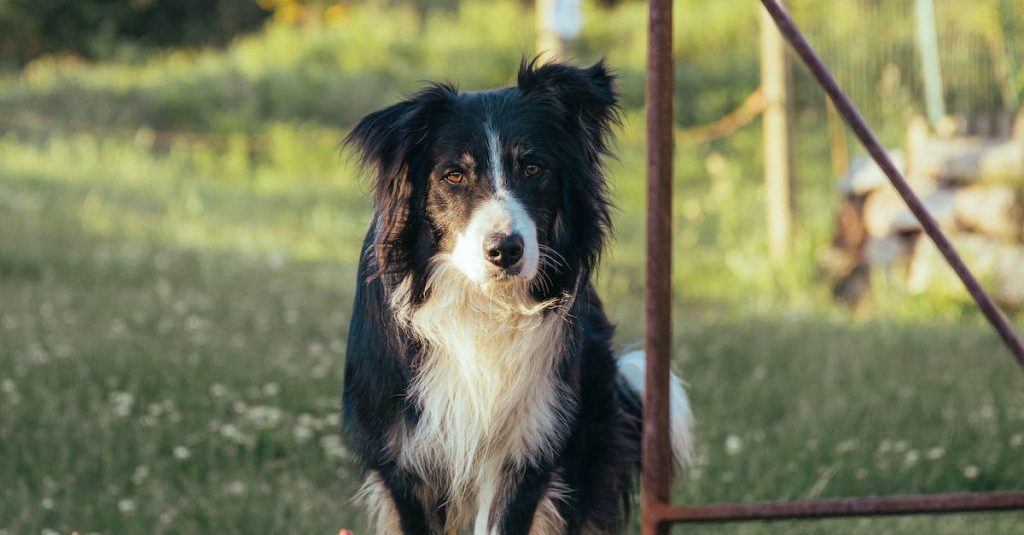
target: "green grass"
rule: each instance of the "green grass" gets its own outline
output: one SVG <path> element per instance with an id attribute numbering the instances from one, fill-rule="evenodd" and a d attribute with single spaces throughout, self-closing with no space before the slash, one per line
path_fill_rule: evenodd
<path id="1" fill-rule="evenodd" d="M 7 137 L 0 141 L 0 308 L 0 459 L 0 529 L 19 534 L 49 529 L 88 532 L 326 533 L 363 525 L 360 511 L 349 502 L 357 476 L 336 436 L 345 334 L 354 282 L 354 261 L 368 211 L 366 191 L 330 141 L 335 133 L 282 129 L 275 134 L 282 147 L 292 139 L 324 139 L 301 144 L 307 158 L 297 161 L 271 152 L 241 165 L 228 149 L 209 154 L 188 145 L 158 152 L 130 143 L 81 136 L 37 142 Z M 688 185 L 687 164 L 680 164 L 680 188 L 690 189 L 701 216 L 683 218 L 677 262 L 676 365 L 688 379 L 698 419 L 698 465 L 679 494 L 684 502 L 812 498 L 883 493 L 1013 489 L 1024 476 L 1024 378 L 974 312 L 946 303 L 932 304 L 932 314 L 892 312 L 856 323 L 819 300 L 813 282 L 796 297 L 790 287 L 804 278 L 765 266 L 768 279 L 747 276 L 763 266 L 714 257 L 716 239 L 731 239 L 714 220 L 713 193 Z M 623 344 L 641 336 L 639 182 L 633 172 L 640 150 L 628 130 L 623 136 L 621 162 L 612 166 L 621 232 L 599 278 Z M 738 527 L 739 532 L 944 532 L 1013 533 L 1024 519 L 1012 514 L 933 519 Z M 739 254 L 758 259 L 749 241 Z"/>
<path id="2" fill-rule="evenodd" d="M 358 476 L 336 434 L 346 333 L 358 251 L 370 210 L 366 182 L 337 148 L 346 124 L 427 78 L 451 78 L 467 88 L 504 84 L 532 36 L 503 21 L 524 15 L 516 2 L 491 6 L 469 2 L 457 13 L 460 28 L 499 26 L 487 33 L 454 33 L 441 15 L 419 21 L 411 11 L 392 11 L 384 23 L 372 10 L 360 11 L 342 28 L 269 28 L 222 51 L 170 52 L 137 63 L 94 65 L 52 58 L 39 61 L 17 76 L 0 77 L 0 534 L 41 533 L 335 533 L 344 526 L 365 534 L 363 513 L 350 502 Z M 881 287 L 871 314 L 855 319 L 833 305 L 817 263 L 829 240 L 835 199 L 821 112 L 808 105 L 798 116 L 797 236 L 791 261 L 773 264 L 765 256 L 758 122 L 727 139 L 704 143 L 682 137 L 677 142 L 674 242 L 675 364 L 689 382 L 698 424 L 697 463 L 676 499 L 691 503 L 1020 488 L 1024 476 L 1024 378 L 962 292 L 909 296 Z M 642 3 L 627 3 L 608 14 L 589 9 L 582 58 L 608 54 L 622 77 L 627 113 L 610 173 L 616 205 L 616 238 L 597 279 L 623 346 L 642 336 L 643 210 Z M 682 124 L 707 122 L 735 106 L 756 85 L 756 49 L 743 39 L 756 20 L 734 1 L 709 4 L 702 18 L 680 17 Z M 1024 527 L 1021 513 L 677 528 L 678 533 L 1019 533 Z"/>

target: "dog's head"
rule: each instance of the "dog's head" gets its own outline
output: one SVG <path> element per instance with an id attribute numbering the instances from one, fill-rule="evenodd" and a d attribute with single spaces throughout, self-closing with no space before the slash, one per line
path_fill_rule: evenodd
<path id="1" fill-rule="evenodd" d="M 434 84 L 394 105 L 367 115 L 345 140 L 359 150 L 363 163 L 375 168 L 374 194 L 375 206 L 372 236 L 377 275 L 427 270 L 436 262 L 447 262 L 475 283 L 527 281 L 536 295 L 560 292 L 594 268 L 611 221 L 601 160 L 607 155 L 611 129 L 619 116 L 612 76 L 602 62 L 587 68 L 553 64 L 522 63 L 515 86 L 481 93 L 459 93 L 450 85 Z"/>

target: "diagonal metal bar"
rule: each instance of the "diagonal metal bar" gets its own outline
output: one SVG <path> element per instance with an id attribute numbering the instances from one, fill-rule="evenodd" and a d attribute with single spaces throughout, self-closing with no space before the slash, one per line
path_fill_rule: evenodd
<path id="1" fill-rule="evenodd" d="M 1020 365 L 1024 368 L 1024 344 L 1005 315 L 981 286 L 964 262 L 952 244 L 894 164 L 871 129 L 820 58 L 812 48 L 782 5 L 776 0 L 761 0 L 778 27 L 783 36 L 790 44 L 834 103 L 837 110 L 885 174 L 946 260 L 956 273 L 982 312 L 998 333 Z"/>

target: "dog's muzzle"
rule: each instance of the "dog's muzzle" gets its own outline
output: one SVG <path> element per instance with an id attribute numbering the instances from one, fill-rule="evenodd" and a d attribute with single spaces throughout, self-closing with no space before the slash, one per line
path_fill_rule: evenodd
<path id="1" fill-rule="evenodd" d="M 515 199 L 507 197 L 490 200 L 477 208 L 464 232 L 458 235 L 450 260 L 473 281 L 482 282 L 512 278 L 532 279 L 538 273 L 539 253 L 536 226 L 526 209 Z"/>

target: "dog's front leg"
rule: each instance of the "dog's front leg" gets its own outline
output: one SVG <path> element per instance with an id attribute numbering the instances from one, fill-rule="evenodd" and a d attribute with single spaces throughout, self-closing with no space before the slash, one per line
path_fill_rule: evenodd
<path id="1" fill-rule="evenodd" d="M 413 479 L 394 466 L 379 468 L 370 472 L 360 493 L 362 500 L 370 512 L 371 522 L 377 535 L 430 535 L 431 533 L 423 506 L 415 495 Z"/>
<path id="2" fill-rule="evenodd" d="M 530 467 L 512 486 L 499 510 L 490 512 L 491 523 L 485 535 L 561 535 L 566 533 L 566 525 L 559 511 L 559 504 L 562 500 L 558 479 L 550 476 L 548 471 Z M 473 535 L 482 535 L 479 522 Z"/>

